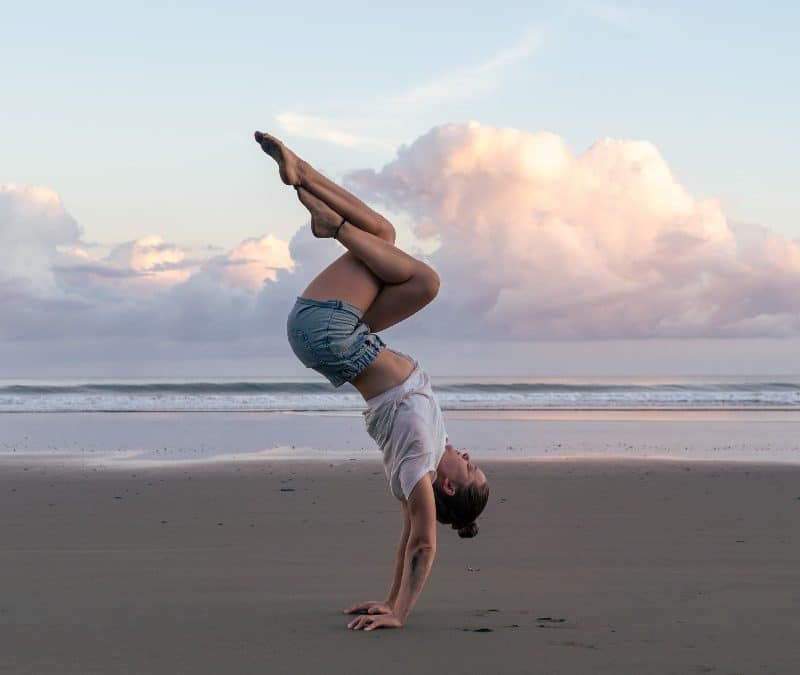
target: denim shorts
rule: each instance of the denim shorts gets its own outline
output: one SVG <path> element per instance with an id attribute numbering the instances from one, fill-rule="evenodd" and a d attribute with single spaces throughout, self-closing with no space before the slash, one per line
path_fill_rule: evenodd
<path id="1" fill-rule="evenodd" d="M 298 297 L 287 319 L 287 336 L 294 353 L 305 366 L 323 374 L 336 388 L 352 380 L 366 368 L 386 345 L 378 335 L 371 332 L 369 326 L 362 321 L 363 311 L 351 304 L 340 300 L 317 300 Z"/>

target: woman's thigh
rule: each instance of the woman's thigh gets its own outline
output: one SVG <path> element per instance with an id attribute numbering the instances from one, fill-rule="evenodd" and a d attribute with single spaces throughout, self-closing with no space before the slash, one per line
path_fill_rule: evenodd
<path id="1" fill-rule="evenodd" d="M 338 299 L 356 306 L 364 312 L 370 307 L 383 286 L 382 282 L 359 260 L 348 251 L 335 260 L 315 277 L 303 292 L 302 297 L 318 300 Z"/>

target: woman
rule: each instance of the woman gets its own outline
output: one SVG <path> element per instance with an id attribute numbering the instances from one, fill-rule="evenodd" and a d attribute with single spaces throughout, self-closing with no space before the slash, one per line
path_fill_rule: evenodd
<path id="1" fill-rule="evenodd" d="M 487 503 L 489 488 L 483 472 L 448 442 L 442 415 L 432 391 L 429 377 L 412 357 L 388 348 L 376 333 L 409 317 L 433 300 L 439 289 L 439 278 L 432 269 L 394 246 L 395 230 L 389 222 L 340 186 L 333 183 L 267 133 L 255 132 L 255 139 L 278 164 L 282 181 L 296 189 L 299 199 L 311 213 L 311 232 L 317 237 L 336 238 L 348 251 L 323 270 L 298 298 L 287 320 L 287 334 L 293 350 L 303 364 L 325 376 L 336 388 L 349 381 L 366 400 L 366 428 L 383 452 L 385 470 L 392 494 L 402 503 L 404 525 L 397 553 L 393 582 L 386 600 L 364 602 L 345 609 L 346 614 L 361 614 L 347 625 L 353 630 L 403 626 L 430 572 L 436 549 L 435 520 L 451 525 L 463 537 L 474 537 L 478 530 L 475 520 Z"/>

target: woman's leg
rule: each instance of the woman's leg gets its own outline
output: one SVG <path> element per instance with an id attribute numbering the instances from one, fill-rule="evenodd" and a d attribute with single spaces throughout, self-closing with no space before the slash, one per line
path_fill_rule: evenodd
<path id="1" fill-rule="evenodd" d="M 275 159 L 278 164 L 282 181 L 296 187 L 300 186 L 306 189 L 336 212 L 360 229 L 392 243 L 395 241 L 395 229 L 389 221 L 352 194 L 323 175 L 307 162 L 299 158 L 279 140 L 272 136 L 261 132 L 255 132 L 255 138 L 265 152 Z"/>
<path id="2" fill-rule="evenodd" d="M 360 229 L 388 242 L 393 245 L 397 236 L 393 225 L 383 216 L 372 209 L 354 195 L 329 179 L 304 160 L 299 160 L 299 174 L 302 187 L 310 192 L 342 217 Z"/>
<path id="3" fill-rule="evenodd" d="M 341 299 L 365 310 L 363 320 L 375 332 L 385 329 L 414 314 L 431 301 L 439 290 L 439 278 L 431 268 L 394 247 L 395 231 L 390 222 L 350 193 L 325 177 L 304 161 L 300 159 L 279 140 L 261 132 L 255 132 L 255 138 L 265 152 L 278 162 L 281 177 L 285 184 L 299 186 L 298 195 L 320 225 L 327 223 L 328 231 L 337 226 L 343 216 L 348 222 L 340 230 L 338 238 L 349 250 L 320 273 L 303 292 L 303 296 L 316 299 Z M 357 234 L 357 230 L 390 245 L 381 247 Z"/>
<path id="4" fill-rule="evenodd" d="M 438 276 L 429 266 L 403 252 L 388 241 L 347 221 L 339 228 L 337 239 L 349 250 L 319 274 L 303 292 L 303 296 L 315 299 L 340 299 L 364 310 L 363 320 L 374 333 L 385 329 L 416 313 L 436 296 L 439 286 Z M 301 186 L 298 190 L 298 198 L 310 211 L 315 231 L 333 233 L 341 223 L 341 216 L 325 202 Z"/>

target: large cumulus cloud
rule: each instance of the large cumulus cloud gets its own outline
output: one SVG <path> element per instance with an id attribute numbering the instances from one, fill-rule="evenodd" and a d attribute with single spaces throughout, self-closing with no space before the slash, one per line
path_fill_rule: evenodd
<path id="1" fill-rule="evenodd" d="M 444 281 L 436 312 L 442 323 L 458 333 L 520 339 L 575 338 L 735 336 L 780 336 L 800 333 L 800 245 L 760 228 L 731 224 L 717 200 L 696 198 L 678 181 L 657 149 L 650 142 L 604 139 L 576 156 L 556 134 L 502 129 L 471 123 L 439 126 L 399 151 L 397 158 L 378 172 L 368 170 L 351 173 L 347 183 L 367 198 L 411 215 L 417 236 L 438 238 L 441 244 L 431 259 Z"/>

